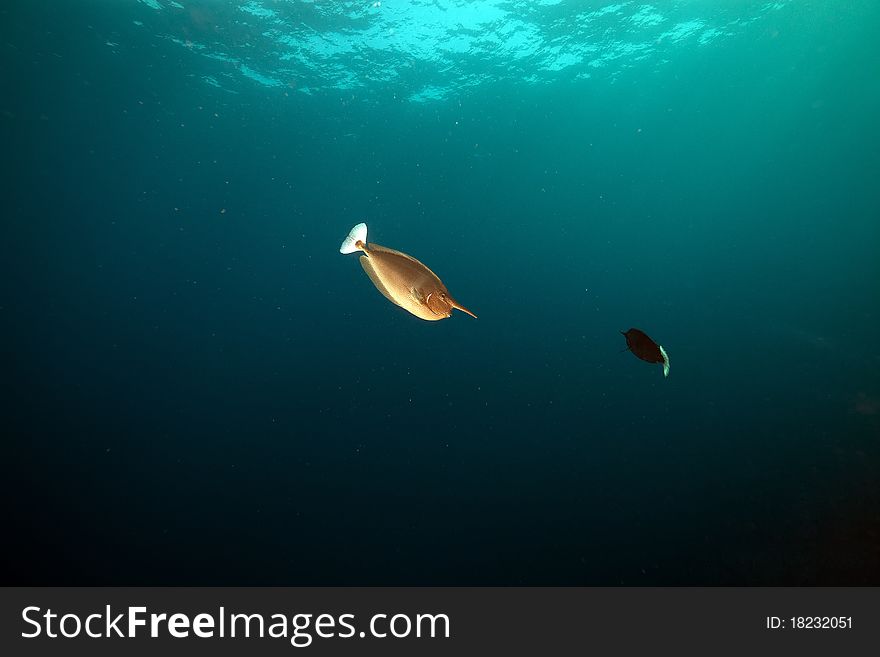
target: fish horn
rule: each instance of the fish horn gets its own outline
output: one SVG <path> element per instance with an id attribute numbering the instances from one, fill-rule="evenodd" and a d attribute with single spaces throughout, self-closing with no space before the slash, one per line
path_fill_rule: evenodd
<path id="1" fill-rule="evenodd" d="M 478 317 L 474 313 L 469 310 L 461 305 L 452 298 L 447 298 L 453 308 L 457 309 L 467 314 L 476 319 Z"/>

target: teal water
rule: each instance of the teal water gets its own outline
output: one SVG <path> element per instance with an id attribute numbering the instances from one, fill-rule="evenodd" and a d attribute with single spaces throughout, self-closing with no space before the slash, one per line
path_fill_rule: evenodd
<path id="1" fill-rule="evenodd" d="M 0 133 L 5 146 L 0 298 L 6 493 L 12 507 L 4 532 L 13 552 L 3 583 L 152 584 L 880 584 L 880 63 L 876 46 L 880 9 L 874 1 L 695 2 L 368 2 L 84 0 L 77 2 L 13 2 L 0 9 Z M 455 297 L 479 316 L 425 323 L 384 300 L 340 243 L 354 223 L 367 222 L 371 240 L 412 254 L 437 272 Z M 669 351 L 670 375 L 625 353 L 620 330 L 642 328 Z"/>

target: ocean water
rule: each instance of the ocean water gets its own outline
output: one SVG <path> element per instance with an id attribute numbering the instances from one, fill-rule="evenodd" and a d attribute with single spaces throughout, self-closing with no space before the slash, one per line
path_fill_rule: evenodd
<path id="1" fill-rule="evenodd" d="M 874 0 L 625 2 L 402 0 L 362 1 L 24 0 L 0 8 L 0 133 L 4 145 L 0 301 L 6 548 L 4 584 L 665 585 L 880 584 L 880 62 L 877 51 L 880 6 Z M 437 272 L 456 299 L 479 315 L 425 323 L 385 300 L 339 244 L 355 223 L 367 222 L 370 240 L 412 254 Z M 625 353 L 621 329 L 642 328 L 670 353 L 670 375 Z"/>

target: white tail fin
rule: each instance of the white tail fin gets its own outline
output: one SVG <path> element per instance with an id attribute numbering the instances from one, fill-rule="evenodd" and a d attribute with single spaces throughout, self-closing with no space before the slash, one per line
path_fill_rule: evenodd
<path id="1" fill-rule="evenodd" d="M 670 368 L 670 363 L 669 358 L 666 352 L 663 347 L 658 345 L 663 359 L 663 367 L 664 377 L 668 376 Z"/>
<path id="2" fill-rule="evenodd" d="M 364 223 L 360 223 L 353 227 L 349 234 L 343 242 L 340 248 L 340 253 L 345 254 L 350 254 L 362 249 L 362 246 L 365 245 L 367 238 L 367 225 Z M 360 241 L 361 246 L 357 246 Z"/>

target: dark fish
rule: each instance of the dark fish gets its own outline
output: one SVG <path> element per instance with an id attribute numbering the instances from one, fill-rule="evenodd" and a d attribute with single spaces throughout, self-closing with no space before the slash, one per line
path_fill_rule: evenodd
<path id="1" fill-rule="evenodd" d="M 627 347 L 634 355 L 640 359 L 650 363 L 659 363 L 663 365 L 664 376 L 668 376 L 669 370 L 670 369 L 668 356 L 662 346 L 653 341 L 649 336 L 639 329 L 632 328 L 625 332 L 620 332 L 626 337 Z"/>
<path id="2" fill-rule="evenodd" d="M 421 319 L 435 321 L 450 317 L 454 308 L 477 318 L 474 314 L 453 299 L 445 286 L 431 270 L 419 261 L 404 253 L 375 244 L 367 244 L 367 225 L 362 223 L 354 227 L 342 244 L 340 252 L 345 254 L 363 251 L 364 255 L 360 256 L 361 265 L 375 286 L 387 299 Z"/>

